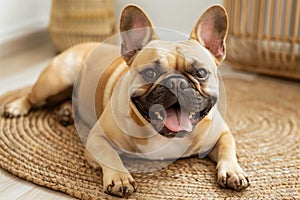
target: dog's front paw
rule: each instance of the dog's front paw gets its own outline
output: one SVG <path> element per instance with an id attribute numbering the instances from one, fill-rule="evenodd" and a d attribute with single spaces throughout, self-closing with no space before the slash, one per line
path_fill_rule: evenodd
<path id="1" fill-rule="evenodd" d="M 120 197 L 127 197 L 131 194 L 136 191 L 136 185 L 134 180 L 129 172 L 123 172 L 112 170 L 108 171 L 110 172 L 105 172 L 104 175 L 103 180 L 103 184 L 104 192 L 109 194 L 112 195 Z"/>
<path id="2" fill-rule="evenodd" d="M 248 187 L 250 184 L 248 176 L 241 168 L 239 165 L 240 164 L 229 162 L 222 162 L 220 163 L 219 163 L 217 168 L 218 176 L 218 182 L 222 187 L 226 187 L 234 189 L 238 191 L 239 191 Z"/>
<path id="3" fill-rule="evenodd" d="M 4 111 L 4 116 L 10 118 L 21 116 L 28 114 L 28 113 L 32 106 L 31 105 L 28 100 L 26 96 L 22 97 L 13 101 L 5 106 Z"/>

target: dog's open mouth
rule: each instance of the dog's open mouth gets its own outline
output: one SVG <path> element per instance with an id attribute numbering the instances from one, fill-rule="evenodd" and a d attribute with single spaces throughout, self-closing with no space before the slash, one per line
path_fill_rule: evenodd
<path id="1" fill-rule="evenodd" d="M 192 111 L 180 105 L 178 101 L 171 105 L 166 108 L 160 104 L 153 104 L 149 109 L 145 109 L 138 103 L 135 104 L 140 112 L 147 121 L 151 123 L 151 124 L 157 132 L 166 137 L 171 138 L 176 137 L 181 138 L 187 135 L 192 132 L 196 124 L 204 118 L 207 114 L 211 108 L 211 104 L 202 111 Z"/>
<path id="2" fill-rule="evenodd" d="M 205 112 L 199 112 L 189 111 L 181 106 L 177 101 L 176 103 L 165 109 L 162 105 L 158 104 L 154 104 L 149 110 L 150 121 L 154 128 L 161 134 L 166 137 L 183 137 L 187 135 L 192 132 L 195 126 L 207 113 Z"/>

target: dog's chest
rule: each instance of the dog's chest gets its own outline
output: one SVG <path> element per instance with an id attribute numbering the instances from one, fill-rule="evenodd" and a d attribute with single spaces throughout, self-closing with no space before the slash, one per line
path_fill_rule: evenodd
<path id="1" fill-rule="evenodd" d="M 155 160 L 159 160 L 177 158 L 183 157 L 186 152 L 191 144 L 192 144 L 192 138 L 188 138 L 180 139 L 177 138 L 173 139 L 167 139 L 158 135 L 156 135 L 151 138 L 143 139 L 143 141 L 140 141 L 140 139 L 134 139 L 135 149 L 136 147 L 136 152 L 134 157 L 138 157 Z"/>
<path id="2" fill-rule="evenodd" d="M 151 137 L 147 138 L 140 139 L 134 138 L 132 140 L 135 147 L 135 153 L 130 153 L 130 157 L 138 157 L 153 160 L 174 159 L 196 155 L 203 157 L 207 155 L 215 145 L 220 135 L 216 132 L 211 132 L 211 120 L 205 120 L 198 129 L 197 127 L 194 132 L 187 136 L 183 138 L 172 138 L 170 139 L 157 134 Z"/>

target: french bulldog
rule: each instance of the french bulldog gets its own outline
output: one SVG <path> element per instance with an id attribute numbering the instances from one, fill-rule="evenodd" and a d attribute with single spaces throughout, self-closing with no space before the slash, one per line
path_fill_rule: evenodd
<path id="1" fill-rule="evenodd" d="M 136 191 L 136 185 L 133 177 L 125 167 L 120 157 L 121 153 L 148 159 L 168 159 L 191 156 L 204 153 L 217 163 L 217 182 L 223 187 L 233 188 L 238 191 L 249 187 L 248 175 L 242 170 L 237 161 L 235 141 L 228 126 L 222 117 L 216 105 L 219 95 L 218 67 L 225 58 L 225 41 L 228 29 L 228 19 L 226 11 L 222 6 L 216 5 L 211 7 L 204 12 L 196 23 L 188 40 L 173 42 L 160 40 L 149 18 L 142 9 L 134 5 L 129 5 L 123 9 L 120 22 L 121 48 L 113 45 L 105 44 L 96 52 L 103 58 L 100 64 L 95 69 L 103 72 L 96 88 L 96 94 L 89 94 L 89 90 L 79 88 L 77 92 L 82 99 L 84 105 L 90 105 L 84 102 L 89 96 L 95 100 L 95 107 L 78 110 L 83 120 L 94 121 L 86 142 L 86 158 L 91 165 L 102 168 L 103 176 L 103 191 L 114 196 L 125 197 Z M 80 84 L 89 86 L 89 79 L 83 74 L 91 74 L 93 69 L 81 69 L 90 53 L 97 47 L 98 43 L 83 43 L 75 46 L 56 56 L 40 75 L 29 94 L 13 101 L 5 106 L 4 115 L 8 117 L 15 117 L 25 115 L 33 108 L 53 97 L 59 95 L 61 99 L 70 97 L 70 92 L 65 92 L 72 87 L 79 71 L 83 70 Z M 88 120 L 93 109 L 96 110 L 96 121 Z"/>

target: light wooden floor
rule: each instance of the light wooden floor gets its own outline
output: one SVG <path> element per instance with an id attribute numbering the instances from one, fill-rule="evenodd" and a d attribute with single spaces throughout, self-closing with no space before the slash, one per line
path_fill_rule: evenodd
<path id="1" fill-rule="evenodd" d="M 46 65 L 55 55 L 54 51 L 51 44 L 46 43 L 34 48 L 9 56 L 0 59 L 0 95 L 10 90 L 33 84 L 37 78 L 39 74 Z M 16 199 L 27 200 L 36 200 L 45 199 L 49 200 L 60 199 L 72 199 L 67 195 L 44 188 L 18 178 L 1 169 L 0 170 L 0 200 L 12 200 Z M 221 68 L 221 73 L 225 76 L 234 76 L 243 77 L 247 79 L 255 79 L 255 76 L 243 73 L 237 72 L 232 71 L 230 67 L 225 63 Z"/>
<path id="2" fill-rule="evenodd" d="M 42 44 L 41 46 L 30 49 L 26 51 L 23 51 L 12 56 L 7 56 L 3 58 L 0 58 L 0 95 L 10 90 L 33 84 L 41 71 L 55 54 L 51 44 Z M 16 200 L 14 199 L 23 200 L 55 200 L 74 199 L 67 195 L 42 187 L 36 185 L 16 177 L 1 169 L 0 170 L 0 200 Z"/>

